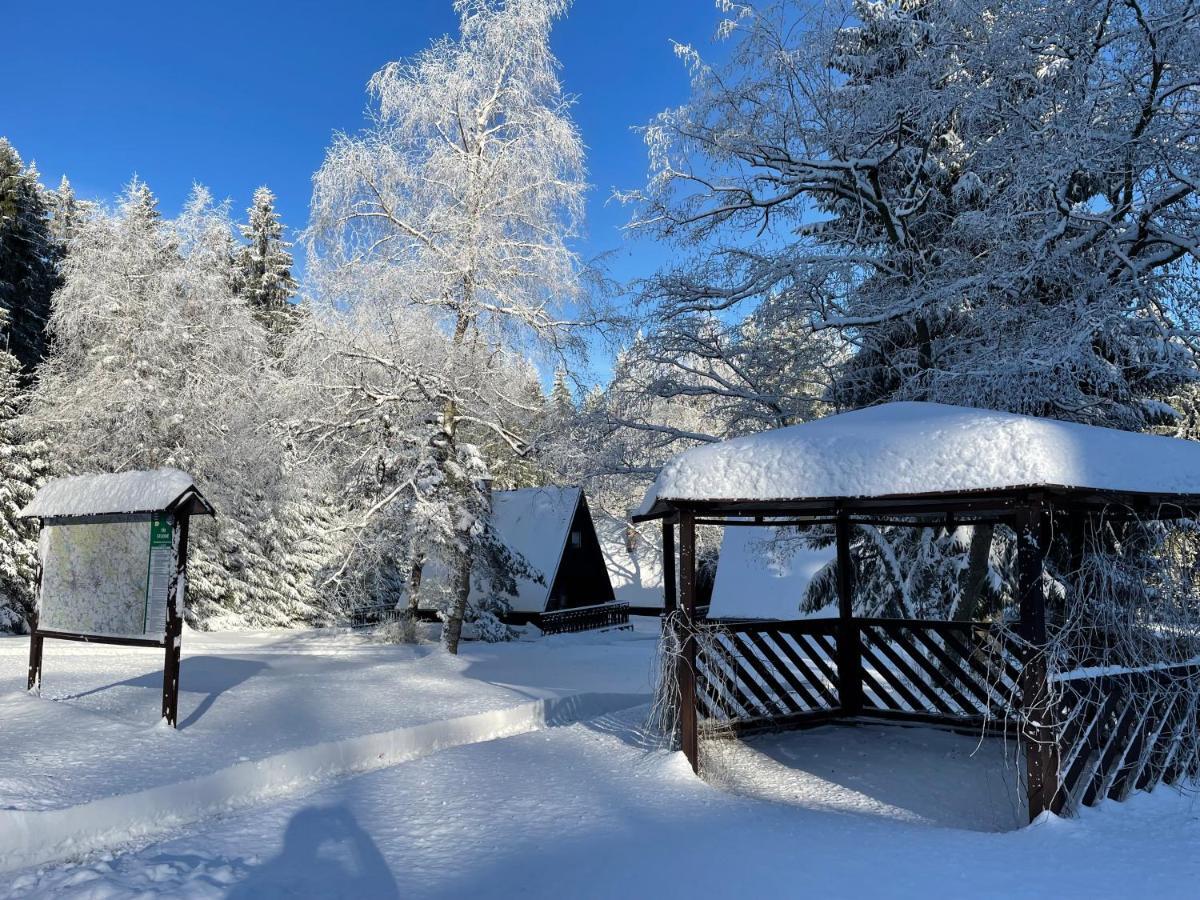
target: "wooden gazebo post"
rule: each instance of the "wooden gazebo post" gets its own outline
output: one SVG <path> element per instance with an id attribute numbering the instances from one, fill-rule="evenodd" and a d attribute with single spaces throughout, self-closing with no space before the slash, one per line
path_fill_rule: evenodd
<path id="1" fill-rule="evenodd" d="M 695 636 L 696 602 L 696 530 L 694 513 L 688 509 L 679 513 L 679 582 L 684 632 L 677 672 L 679 689 L 681 741 L 682 749 L 694 772 L 698 772 L 698 730 L 695 675 L 697 650 Z"/>
<path id="2" fill-rule="evenodd" d="M 1058 756 L 1056 737 L 1053 726 L 1051 700 L 1047 678 L 1045 604 L 1045 594 L 1042 582 L 1044 560 L 1047 548 L 1047 511 L 1040 499 L 1029 506 L 1018 510 L 1015 523 L 1017 536 L 1017 572 L 1020 613 L 1019 632 L 1029 646 L 1020 681 L 1023 716 L 1022 735 L 1026 745 L 1028 812 L 1031 821 L 1054 806 L 1059 787 Z"/>
<path id="3" fill-rule="evenodd" d="M 837 640 L 837 667 L 839 704 L 843 715 L 852 716 L 860 715 L 862 709 L 861 638 L 853 609 L 853 565 L 850 549 L 851 524 L 845 510 L 838 511 L 835 525 L 836 543 L 836 577 L 839 614 Z"/>
<path id="4" fill-rule="evenodd" d="M 674 516 L 664 516 L 662 520 L 662 547 L 663 569 L 664 603 L 664 613 L 672 613 L 677 607 L 675 542 L 674 525 Z"/>

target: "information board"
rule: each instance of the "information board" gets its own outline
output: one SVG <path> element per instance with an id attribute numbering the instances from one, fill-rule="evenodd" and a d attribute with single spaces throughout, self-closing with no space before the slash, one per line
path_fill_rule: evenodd
<path id="1" fill-rule="evenodd" d="M 171 521 L 166 515 L 157 515 L 151 520 L 43 526 L 39 543 L 42 572 L 39 630 L 117 637 L 145 637 L 162 641 L 166 630 L 169 583 L 174 566 Z"/>

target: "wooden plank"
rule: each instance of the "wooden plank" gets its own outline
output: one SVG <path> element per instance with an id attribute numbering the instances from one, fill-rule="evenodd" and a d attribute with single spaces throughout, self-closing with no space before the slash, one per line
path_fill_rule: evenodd
<path id="1" fill-rule="evenodd" d="M 927 680 L 916 672 L 905 658 L 900 655 L 886 638 L 880 638 L 873 629 L 863 628 L 863 638 L 876 646 L 908 681 L 927 698 L 936 711 L 948 715 L 957 715 L 956 711 Z M 973 705 L 969 714 L 974 714 Z"/>
<path id="2" fill-rule="evenodd" d="M 1009 706 L 1009 697 L 1005 696 L 1005 690 L 1011 691 L 1011 687 L 998 677 L 999 669 L 980 646 L 972 643 L 969 634 L 954 634 L 947 632 L 941 635 L 945 652 L 953 654 L 978 685 L 984 689 L 989 707 L 996 708 Z"/>
<path id="3" fill-rule="evenodd" d="M 796 675 L 796 671 L 781 659 L 766 639 L 766 634 L 762 632 L 746 632 L 749 638 L 766 658 L 776 673 L 781 676 L 809 709 L 821 709 L 826 707 L 809 689 L 804 680 Z"/>
<path id="4" fill-rule="evenodd" d="M 158 639 L 115 636 L 109 636 L 38 629 L 38 633 L 41 637 L 59 640 L 120 646 L 155 648 L 162 648 L 166 646 L 166 641 Z"/>
<path id="5" fill-rule="evenodd" d="M 927 705 L 916 696 L 906 683 L 903 677 L 874 653 L 870 640 L 864 639 L 862 645 L 864 661 L 871 663 L 879 674 L 887 681 L 892 691 L 897 694 L 915 712 L 927 711 Z"/>
<path id="6" fill-rule="evenodd" d="M 680 591 L 684 614 L 684 633 L 676 678 L 679 684 L 681 741 L 682 749 L 693 771 L 698 774 L 699 767 L 698 744 L 698 727 L 695 695 L 696 643 L 694 631 L 696 619 L 697 588 L 696 581 L 696 535 L 693 515 L 689 510 L 680 514 L 679 528 L 680 532 Z"/>
<path id="7" fill-rule="evenodd" d="M 798 702 L 776 676 L 775 667 L 754 651 L 754 632 L 746 632 L 741 635 L 729 635 L 741 658 L 759 677 L 759 683 L 769 689 L 774 706 L 778 710 L 781 704 L 788 708 L 786 714 L 802 712 L 806 711 L 805 706 Z"/>
<path id="8" fill-rule="evenodd" d="M 923 648 L 928 650 L 928 645 L 918 639 L 919 635 L 911 629 L 895 628 L 888 636 L 897 644 L 906 645 L 908 659 L 915 665 L 922 670 L 926 677 L 920 683 L 927 683 L 960 707 L 966 715 L 979 715 L 988 712 L 987 703 L 981 709 L 978 703 L 968 699 L 948 677 L 934 663 L 928 655 L 917 651 Z M 946 668 L 954 669 L 952 664 Z M 886 629 L 879 628 L 886 633 Z"/>
<path id="9" fill-rule="evenodd" d="M 937 659 L 958 681 L 965 689 L 981 702 L 982 708 L 977 711 L 986 714 L 992 707 L 992 697 L 985 687 L 980 685 L 977 679 L 965 671 L 952 656 L 927 633 L 913 627 L 910 631 L 919 643 L 924 645 L 933 657 Z"/>
<path id="10" fill-rule="evenodd" d="M 177 727 L 182 629 L 182 616 L 185 600 L 189 521 L 189 516 L 185 515 L 171 515 L 172 542 L 175 558 L 175 573 L 168 586 L 167 617 L 165 632 L 165 653 L 162 698 L 162 716 L 171 727 Z"/>
<path id="11" fill-rule="evenodd" d="M 770 715 L 770 710 L 763 708 L 742 691 L 741 686 L 746 677 L 739 662 L 726 644 L 720 642 L 720 635 L 715 635 L 707 642 L 711 652 L 706 653 L 706 657 L 712 657 L 709 661 L 712 674 L 717 678 L 717 683 L 742 710 L 746 718 L 761 718 Z"/>
<path id="12" fill-rule="evenodd" d="M 30 636 L 30 645 L 27 675 L 27 690 L 33 690 L 35 686 L 41 687 L 41 680 L 43 649 L 43 636 L 35 627 Z"/>
<path id="13" fill-rule="evenodd" d="M 1160 770 L 1156 767 L 1163 754 L 1163 749 L 1173 728 L 1181 704 L 1187 705 L 1182 692 L 1167 689 L 1157 710 L 1155 728 L 1147 743 L 1143 761 L 1133 780 L 1134 790 L 1150 790 L 1157 784 Z"/>
<path id="14" fill-rule="evenodd" d="M 835 710 L 819 710 L 769 719 L 759 719 L 732 723 L 732 731 L 739 737 L 790 730 L 799 730 L 828 724 L 839 721 L 839 713 Z"/>
<path id="15" fill-rule="evenodd" d="M 1125 695 L 1121 700 L 1115 725 L 1107 733 L 1096 764 L 1095 770 L 1082 795 L 1082 803 L 1090 807 L 1104 797 L 1116 763 L 1126 747 L 1125 737 L 1131 723 L 1136 720 L 1138 709 L 1135 696 Z"/>
<path id="16" fill-rule="evenodd" d="M 791 664 L 820 695 L 823 706 L 827 708 L 838 708 L 838 702 L 834 689 L 836 685 L 836 676 L 831 676 L 827 682 L 820 671 L 814 670 L 810 664 L 811 660 L 806 660 L 781 632 L 769 635 Z"/>
<path id="17" fill-rule="evenodd" d="M 780 703 L 755 679 L 746 670 L 746 664 L 755 669 L 761 677 L 763 668 L 756 664 L 757 658 L 749 654 L 736 635 L 730 634 L 728 637 L 737 655 L 738 666 L 741 670 L 739 684 L 756 697 L 759 701 L 766 717 L 773 717 L 791 712 L 804 712 L 801 708 L 792 703 L 788 703 L 789 710 L 780 709 Z M 780 694 L 784 693 L 781 688 L 773 688 Z"/>
<path id="18" fill-rule="evenodd" d="M 673 517 L 665 517 L 662 523 L 663 580 L 664 590 L 664 609 L 668 614 L 676 609 L 678 601 L 676 585 L 675 525 Z"/>
<path id="19" fill-rule="evenodd" d="M 828 645 L 822 642 L 824 636 L 816 634 L 788 634 L 794 644 L 795 652 L 803 657 L 811 666 L 815 667 L 820 678 L 828 685 L 830 690 L 836 694 L 838 682 L 835 659 L 835 639 L 828 635 Z"/>

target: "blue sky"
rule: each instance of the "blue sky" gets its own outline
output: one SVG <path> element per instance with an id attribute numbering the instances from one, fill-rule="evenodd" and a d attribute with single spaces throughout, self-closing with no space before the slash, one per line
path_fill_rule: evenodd
<path id="1" fill-rule="evenodd" d="M 26 160 L 35 159 L 48 185 L 66 173 L 81 196 L 109 198 L 136 173 L 158 194 L 165 213 L 175 214 L 194 181 L 206 184 L 218 198 L 231 198 L 239 218 L 256 186 L 265 182 L 276 192 L 285 222 L 295 230 L 306 224 L 311 180 L 334 131 L 360 128 L 367 80 L 383 63 L 411 55 L 456 26 L 451 0 L 345 0 L 338 2 L 145 2 L 10 2 L 0 2 L 7 35 L 0 59 L 0 134 L 9 137 Z M 619 231 L 629 212 L 609 199 L 612 189 L 636 187 L 644 181 L 647 160 L 640 136 L 630 129 L 687 98 L 687 76 L 671 47 L 672 40 L 710 47 L 718 15 L 711 0 L 578 0 L 552 36 L 566 88 L 580 97 L 575 115 L 589 149 L 590 198 L 587 237 L 579 249 L 588 257 L 613 250 L 612 273 L 623 279 L 650 273 L 665 253 L 648 242 L 629 243 Z"/>

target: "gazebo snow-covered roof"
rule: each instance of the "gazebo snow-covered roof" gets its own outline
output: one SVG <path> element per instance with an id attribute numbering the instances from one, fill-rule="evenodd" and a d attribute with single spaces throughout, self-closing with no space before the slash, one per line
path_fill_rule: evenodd
<path id="1" fill-rule="evenodd" d="M 700 505 L 707 511 L 765 510 L 782 503 L 798 513 L 807 502 L 817 507 L 842 499 L 844 506 L 913 511 L 940 505 L 932 501 L 953 496 L 968 500 L 1044 489 L 1050 495 L 1070 492 L 1076 502 L 1096 506 L 1121 501 L 1141 506 L 1200 499 L 1200 443 L 1015 414 L 921 402 L 900 402 L 844 413 L 785 428 L 698 447 L 679 455 L 665 466 L 637 512 L 636 519 L 656 518 L 680 506 Z"/>
<path id="2" fill-rule="evenodd" d="M 50 480 L 19 513 L 20 517 L 45 519 L 80 518 L 113 515 L 136 515 L 168 511 L 191 515 L 213 515 L 214 509 L 201 494 L 188 474 L 174 468 L 161 468 L 155 470 L 105 474 L 71 476 Z"/>

